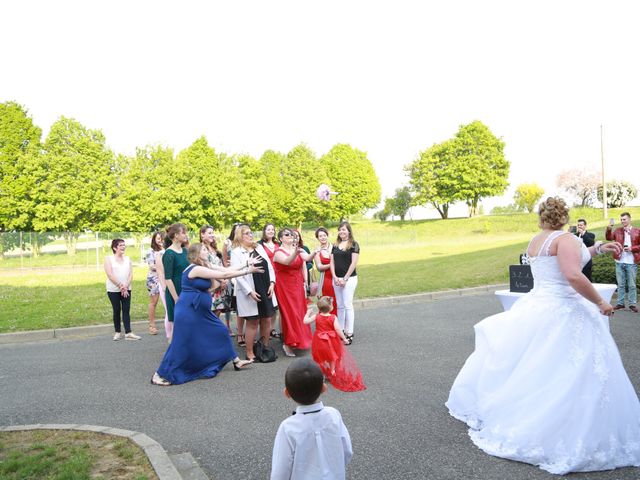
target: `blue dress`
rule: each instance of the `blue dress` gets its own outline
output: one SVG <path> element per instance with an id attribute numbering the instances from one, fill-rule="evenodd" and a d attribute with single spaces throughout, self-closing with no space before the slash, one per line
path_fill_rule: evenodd
<path id="1" fill-rule="evenodd" d="M 211 286 L 211 280 L 199 278 L 190 279 L 187 274 L 194 266 L 189 266 L 182 274 L 182 289 L 175 307 L 174 327 L 172 340 L 157 371 L 159 375 L 173 384 L 180 384 L 201 378 L 212 378 L 229 362 L 237 356 L 227 328 L 211 310 L 212 298 L 208 290 Z"/>

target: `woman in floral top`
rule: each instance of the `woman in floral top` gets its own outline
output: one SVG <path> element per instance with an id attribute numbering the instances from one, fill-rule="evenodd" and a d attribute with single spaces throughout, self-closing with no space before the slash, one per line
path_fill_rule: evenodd
<path id="1" fill-rule="evenodd" d="M 166 315 L 166 309 L 164 293 L 165 287 L 163 277 L 158 274 L 158 266 L 162 266 L 162 255 L 164 252 L 163 244 L 164 238 L 164 233 L 157 231 L 152 235 L 151 244 L 151 249 L 146 255 L 145 260 L 149 268 L 146 283 L 146 287 L 149 293 L 150 303 L 148 308 L 149 324 L 149 333 L 155 336 L 158 332 L 156 325 L 155 319 L 156 307 L 160 297 L 164 306 L 165 304 L 165 317 Z"/>
<path id="2" fill-rule="evenodd" d="M 213 227 L 210 225 L 204 225 L 200 230 L 200 242 L 204 245 L 208 252 L 208 267 L 214 269 L 223 269 L 222 253 L 218 249 Z M 226 303 L 226 295 L 228 280 L 223 279 L 219 280 L 220 286 L 212 292 L 212 310 L 216 316 L 220 317 L 221 313 L 227 310 L 231 306 Z M 229 319 L 226 322 L 229 333 L 232 334 Z"/>

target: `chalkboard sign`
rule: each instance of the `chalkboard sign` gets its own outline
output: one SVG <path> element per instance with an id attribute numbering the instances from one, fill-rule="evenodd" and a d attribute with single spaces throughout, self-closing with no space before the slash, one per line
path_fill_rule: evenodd
<path id="1" fill-rule="evenodd" d="M 530 291 L 534 285 L 534 281 L 530 265 L 509 265 L 510 283 L 510 292 L 521 292 L 525 293 Z"/>

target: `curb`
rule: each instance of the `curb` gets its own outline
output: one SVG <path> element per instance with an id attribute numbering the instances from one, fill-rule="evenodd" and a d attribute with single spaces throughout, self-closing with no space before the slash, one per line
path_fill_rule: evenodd
<path id="1" fill-rule="evenodd" d="M 30 425 L 0 427 L 0 431 L 17 431 L 40 430 L 65 430 L 88 431 L 127 438 L 136 444 L 144 451 L 157 475 L 160 480 L 183 480 L 183 478 L 169 457 L 167 453 L 159 443 L 149 437 L 145 434 L 138 432 L 102 426 L 67 424 L 36 424 Z"/>
<path id="2" fill-rule="evenodd" d="M 354 308 L 363 310 L 388 306 L 428 302 L 442 299 L 483 294 L 510 287 L 508 284 L 499 284 L 484 286 L 405 295 L 354 300 Z M 74 339 L 101 336 L 113 335 L 113 324 L 104 324 L 96 325 L 20 332 L 0 334 L 0 345 L 63 339 Z M 140 327 L 145 331 L 148 323 L 146 320 L 142 321 L 131 322 L 132 327 Z M 160 321 L 159 332 L 164 330 Z"/>

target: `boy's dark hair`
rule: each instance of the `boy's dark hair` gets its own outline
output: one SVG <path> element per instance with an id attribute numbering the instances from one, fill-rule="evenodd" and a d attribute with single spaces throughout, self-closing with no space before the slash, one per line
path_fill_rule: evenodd
<path id="1" fill-rule="evenodd" d="M 297 403 L 303 405 L 310 405 L 316 402 L 322 393 L 323 383 L 323 375 L 321 370 L 315 362 L 308 358 L 302 358 L 294 361 L 287 369 L 285 375 L 285 385 L 292 399 Z"/>
<path id="2" fill-rule="evenodd" d="M 587 221 L 585 219 L 579 218 L 581 219 L 578 219 L 576 223 L 580 223 L 581 222 L 585 224 L 585 226 L 587 225 Z"/>

